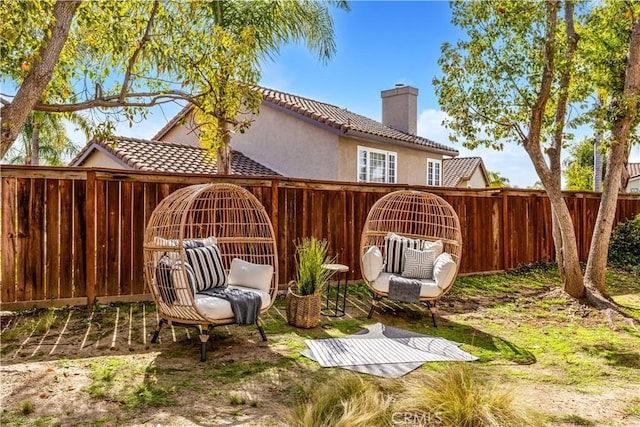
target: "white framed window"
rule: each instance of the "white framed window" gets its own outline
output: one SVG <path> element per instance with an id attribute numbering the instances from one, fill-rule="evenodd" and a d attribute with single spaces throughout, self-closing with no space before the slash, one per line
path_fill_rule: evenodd
<path id="1" fill-rule="evenodd" d="M 397 153 L 360 146 L 358 146 L 358 182 L 397 183 Z"/>
<path id="2" fill-rule="evenodd" d="M 442 161 L 440 160 L 433 159 L 427 158 L 427 186 L 442 186 Z"/>

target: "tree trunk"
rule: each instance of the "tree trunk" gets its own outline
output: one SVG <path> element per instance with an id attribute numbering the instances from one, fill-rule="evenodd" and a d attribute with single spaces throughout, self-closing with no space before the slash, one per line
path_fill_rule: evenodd
<path id="1" fill-rule="evenodd" d="M 619 103 L 623 113 L 615 121 L 612 128 L 612 143 L 607 160 L 607 170 L 605 175 L 604 188 L 593 233 L 585 275 L 585 283 L 589 289 L 605 296 L 605 280 L 609 245 L 616 209 L 621 177 L 627 156 L 627 148 L 631 131 L 638 112 L 638 98 L 640 94 L 640 17 L 635 20 L 629 48 L 623 93 Z"/>
<path id="2" fill-rule="evenodd" d="M 54 6 L 52 21 L 49 26 L 50 37 L 43 40 L 39 54 L 40 60 L 35 60 L 31 69 L 23 81 L 11 103 L 4 106 L 0 109 L 0 115 L 2 122 L 0 136 L 0 158 L 4 156 L 15 140 L 33 108 L 51 79 L 62 49 L 68 37 L 70 26 L 76 11 L 82 1 L 58 0 Z"/>
<path id="3" fill-rule="evenodd" d="M 228 124 L 225 122 L 221 127 L 221 131 L 223 135 L 223 140 L 224 142 L 222 146 L 217 148 L 217 157 L 216 162 L 218 175 L 231 175 L 231 150 L 230 146 L 231 140 L 231 135 Z"/>
<path id="4" fill-rule="evenodd" d="M 32 131 L 32 137 L 30 142 L 31 144 L 31 155 L 30 164 L 35 166 L 39 166 L 39 135 L 40 123 L 34 119 Z"/>
<path id="5" fill-rule="evenodd" d="M 560 68 L 560 80 L 558 101 L 556 105 L 555 119 L 553 137 L 553 142 L 547 151 L 547 155 L 549 159 L 549 167 L 553 184 L 553 188 L 560 191 L 561 187 L 562 166 L 561 161 L 561 154 L 563 143 L 566 118 L 566 112 L 569 95 L 569 90 L 572 74 L 572 67 L 579 38 L 575 31 L 574 19 L 574 5 L 572 1 L 565 1 L 565 19 L 567 43 L 568 48 L 564 54 L 565 63 L 564 67 Z M 566 283 L 567 279 L 566 275 L 568 270 L 565 263 L 564 244 L 562 237 L 562 229 L 556 208 L 552 206 L 552 229 L 556 254 L 556 258 L 559 268 L 560 275 L 562 283 Z"/>
<path id="6" fill-rule="evenodd" d="M 602 137 L 601 131 L 598 131 L 598 133 L 595 137 L 594 150 L 594 166 L 593 189 L 594 192 L 602 192 L 602 179 L 603 159 L 601 151 L 601 147 Z"/>
<path id="7" fill-rule="evenodd" d="M 556 195 L 550 193 L 556 193 L 547 191 L 550 200 L 560 235 L 560 246 L 556 241 L 556 248 L 560 247 L 559 269 L 564 289 L 569 295 L 575 298 L 583 298 L 585 295 L 585 290 L 582 272 L 580 265 L 576 237 L 574 227 L 570 213 L 563 197 L 559 190 Z"/>
<path id="8" fill-rule="evenodd" d="M 557 251 L 562 256 L 562 261 L 559 265 L 565 291 L 574 298 L 582 298 L 585 293 L 582 273 L 580 268 L 575 231 L 569 211 L 562 195 L 560 183 L 560 163 L 559 159 L 561 145 L 557 147 L 553 146 L 549 151 L 552 169 L 546 164 L 540 143 L 540 139 L 545 109 L 551 93 L 555 72 L 557 14 L 559 7 L 559 2 L 550 2 L 545 2 L 547 17 L 547 27 L 545 33 L 544 59 L 546 64 L 535 103 L 532 107 L 528 135 L 523 140 L 523 145 L 533 163 L 534 167 L 544 186 L 552 207 L 553 217 L 559 231 L 559 241 L 558 235 L 554 233 L 554 241 Z M 565 16 L 567 28 L 571 30 L 568 34 L 570 44 L 578 40 L 571 38 L 572 24 L 572 3 Z M 564 106 L 559 106 L 556 116 L 558 134 L 561 129 L 564 118 Z M 562 84 L 568 85 L 570 74 L 562 74 Z M 561 137 L 555 137 L 555 143 L 561 142 Z"/>
<path id="9" fill-rule="evenodd" d="M 231 157 L 230 147 L 225 144 L 225 145 L 217 149 L 217 158 L 216 162 L 217 166 L 217 175 L 230 175 L 231 173 L 230 163 Z"/>
<path id="10" fill-rule="evenodd" d="M 555 210 L 552 205 L 551 209 L 552 215 L 552 234 L 554 241 L 554 245 L 556 253 L 556 260 L 558 267 L 560 278 L 563 285 L 566 281 L 564 265 L 565 265 L 564 257 L 564 253 L 562 241 L 562 234 L 559 222 Z"/>

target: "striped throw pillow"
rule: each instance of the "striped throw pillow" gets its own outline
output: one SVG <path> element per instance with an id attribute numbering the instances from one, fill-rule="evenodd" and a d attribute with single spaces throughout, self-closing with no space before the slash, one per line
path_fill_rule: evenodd
<path id="1" fill-rule="evenodd" d="M 227 286 L 227 279 L 219 250 L 216 244 L 211 246 L 207 246 L 185 249 L 185 253 L 187 261 L 193 268 L 197 292 L 216 287 L 223 287 Z"/>
<path id="2" fill-rule="evenodd" d="M 179 299 L 187 300 L 186 297 L 179 298 L 179 293 L 187 291 L 195 295 L 195 274 L 193 268 L 188 263 L 184 263 L 184 269 L 186 273 L 187 280 L 186 284 L 182 272 L 183 264 L 179 261 L 173 261 L 169 255 L 164 255 L 160 260 L 156 268 L 156 281 L 162 301 L 170 305 Z"/>
<path id="3" fill-rule="evenodd" d="M 434 250 L 428 250 L 424 251 L 407 248 L 404 253 L 405 266 L 401 275 L 406 278 L 425 279 L 433 279 L 434 262 L 436 257 Z"/>
<path id="4" fill-rule="evenodd" d="M 404 269 L 404 252 L 406 248 L 420 249 L 422 245 L 422 241 L 401 236 L 390 232 L 385 238 L 385 263 L 384 272 L 397 274 L 401 274 Z"/>
<path id="5" fill-rule="evenodd" d="M 170 305 L 176 300 L 175 290 L 173 284 L 172 277 L 173 261 L 166 255 L 161 257 L 156 266 L 156 282 L 162 301 Z"/>
<path id="6" fill-rule="evenodd" d="M 172 280 L 174 288 L 177 294 L 182 291 L 189 291 L 193 296 L 197 292 L 196 287 L 195 274 L 194 270 L 190 264 L 185 261 L 184 266 L 179 260 L 174 264 L 174 268 L 172 272 Z M 181 266 L 183 267 L 186 274 L 187 281 L 184 280 L 185 276 L 183 275 Z M 184 301 L 189 301 L 185 296 Z"/>

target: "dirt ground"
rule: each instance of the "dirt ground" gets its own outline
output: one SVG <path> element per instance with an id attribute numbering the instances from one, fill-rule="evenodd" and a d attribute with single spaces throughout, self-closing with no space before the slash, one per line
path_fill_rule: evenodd
<path id="1" fill-rule="evenodd" d="M 369 299 L 350 295 L 347 303 L 348 315 L 340 319 L 324 317 L 321 326 L 309 332 L 286 326 L 283 301 L 279 300 L 264 318 L 269 341 L 263 343 L 254 327 L 221 327 L 209 348 L 207 362 L 199 362 L 199 342 L 195 331 L 179 327 L 163 329 L 159 344 L 150 344 L 151 332 L 159 320 L 152 304 L 142 303 L 112 307 L 77 308 L 59 312 L 53 326 L 43 334 L 24 335 L 10 343 L 2 342 L 0 401 L 4 412 L 3 425 L 92 425 L 185 426 L 286 425 L 285 414 L 302 386 L 337 373 L 337 369 L 325 369 L 297 354 L 304 348 L 303 339 L 337 336 L 355 332 L 365 325 L 388 320 L 409 312 L 410 322 L 429 329 L 431 320 L 426 311 L 417 306 L 406 307 L 387 302 L 371 321 L 366 319 Z M 485 373 L 490 376 L 504 368 L 510 372 L 507 380 L 498 378 L 497 386 L 512 389 L 516 403 L 537 413 L 549 425 L 640 426 L 640 417 L 627 413 L 630 403 L 640 405 L 640 383 L 621 380 L 586 386 L 579 384 L 569 386 L 537 379 L 559 374 L 556 366 L 538 363 L 521 365 L 502 360 L 486 362 Z M 101 399 L 90 393 L 97 364 L 104 363 L 103 358 L 117 356 L 125 369 L 116 370 L 123 379 L 112 386 L 130 390 L 139 384 L 141 392 L 156 387 L 166 391 L 171 404 L 143 404 L 130 409 L 118 397 L 118 390 L 107 390 Z M 481 298 L 453 298 L 445 301 L 440 310 L 442 329 L 450 322 L 466 322 L 479 328 L 486 316 L 483 310 L 490 302 Z M 601 314 L 572 302 L 565 308 L 581 325 L 602 324 Z M 29 314 L 4 314 L 2 324 L 3 330 L 25 322 Z M 557 298 L 556 289 L 545 289 L 541 298 Z M 510 328 L 516 319 L 491 319 Z M 426 368 L 421 368 L 407 376 L 420 378 Z M 592 424 L 579 424 L 586 419 Z M 640 358 L 635 353 L 635 364 Z"/>

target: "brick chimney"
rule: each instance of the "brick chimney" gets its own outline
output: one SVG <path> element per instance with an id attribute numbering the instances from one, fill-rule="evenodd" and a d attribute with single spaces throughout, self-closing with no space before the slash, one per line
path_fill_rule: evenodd
<path id="1" fill-rule="evenodd" d="M 381 91 L 382 105 L 382 123 L 387 126 L 411 134 L 416 134 L 417 130 L 417 103 L 418 89 L 410 86 L 406 86 L 402 84 L 396 84 L 395 88 Z"/>

